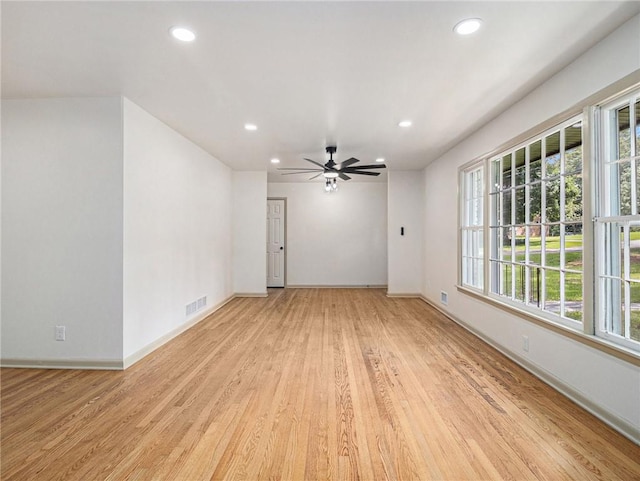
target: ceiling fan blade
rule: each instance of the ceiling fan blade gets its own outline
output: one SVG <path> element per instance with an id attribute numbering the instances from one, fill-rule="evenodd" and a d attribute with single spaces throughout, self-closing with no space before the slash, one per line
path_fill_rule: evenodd
<path id="1" fill-rule="evenodd" d="M 306 171 L 288 172 L 284 172 L 280 174 L 282 175 L 292 175 L 301 174 L 316 173 L 317 171 L 313 170 L 315 171 Z M 322 174 L 324 172 L 319 172 L 318 175 Z"/>
<path id="2" fill-rule="evenodd" d="M 322 176 L 322 172 L 319 173 L 315 175 L 308 179 L 311 180 L 312 180 L 320 176 L 321 174 Z"/>
<path id="3" fill-rule="evenodd" d="M 359 166 L 349 167 L 348 170 L 355 169 L 384 169 L 387 167 L 383 164 L 378 164 L 376 165 L 363 165 Z"/>
<path id="4" fill-rule="evenodd" d="M 341 172 L 338 175 L 341 179 L 346 181 L 352 179 L 349 176 Z"/>
<path id="5" fill-rule="evenodd" d="M 381 174 L 378 172 L 372 172 L 360 171 L 357 171 L 353 172 L 348 172 L 353 175 L 355 174 L 360 175 L 376 176 L 378 176 Z"/>
<path id="6" fill-rule="evenodd" d="M 341 170 L 355 163 L 359 162 L 359 160 L 355 158 L 352 157 L 334 166 L 336 170 Z"/>
<path id="7" fill-rule="evenodd" d="M 305 160 L 312 163 L 316 165 L 324 170 L 325 169 L 325 165 L 319 163 L 313 160 L 306 158 L 303 159 Z"/>
<path id="8" fill-rule="evenodd" d="M 314 169 L 310 167 L 306 168 L 279 168 L 276 170 L 288 170 L 295 171 L 293 170 L 302 171 L 324 171 L 324 169 Z"/>

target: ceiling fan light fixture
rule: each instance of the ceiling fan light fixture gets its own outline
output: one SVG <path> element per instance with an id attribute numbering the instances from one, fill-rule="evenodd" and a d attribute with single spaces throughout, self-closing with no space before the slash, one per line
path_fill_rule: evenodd
<path id="1" fill-rule="evenodd" d="M 460 35 L 469 35 L 476 32 L 480 28 L 482 24 L 482 20 L 479 18 L 468 18 L 470 19 L 465 19 L 457 23 L 454 27 L 454 32 Z"/>
<path id="2" fill-rule="evenodd" d="M 331 192 L 332 189 L 331 182 L 329 179 L 327 179 L 325 185 L 325 192 Z"/>
<path id="3" fill-rule="evenodd" d="M 328 172 L 324 172 L 323 174 L 326 179 L 334 179 L 338 177 L 339 175 L 339 173 L 334 171 L 330 171 Z"/>

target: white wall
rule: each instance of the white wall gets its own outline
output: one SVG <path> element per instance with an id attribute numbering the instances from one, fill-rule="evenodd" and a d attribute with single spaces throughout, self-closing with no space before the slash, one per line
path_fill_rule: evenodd
<path id="1" fill-rule="evenodd" d="M 287 197 L 287 285 L 346 286 L 387 285 L 387 188 L 385 183 L 360 183 L 352 181 L 338 183 L 340 187 L 338 193 L 325 193 L 323 184 L 316 182 L 286 183 L 268 183 L 268 197 Z"/>
<path id="2" fill-rule="evenodd" d="M 119 98 L 2 100 L 2 326 L 2 360 L 29 360 L 34 362 L 81 361 L 88 360 L 115 365 L 122 359 L 122 209 L 123 205 L 122 170 L 121 102 Z M 66 325 L 67 341 L 54 341 L 55 325 Z"/>
<path id="3" fill-rule="evenodd" d="M 498 146 L 568 108 L 594 93 L 640 68 L 640 17 L 638 15 L 502 115 L 462 142 L 427 168 L 424 177 L 425 203 L 425 227 L 439 229 L 440 235 L 425 237 L 424 263 L 425 279 L 422 295 L 438 305 L 441 290 L 449 292 L 448 306 L 441 306 L 506 351 L 518 356 L 548 380 L 554 382 L 583 404 L 615 424 L 630 436 L 640 439 L 640 368 L 615 358 L 549 330 L 538 326 L 456 291 L 457 255 L 457 186 L 459 166 Z M 522 335 L 529 335 L 530 349 L 526 354 L 522 349 Z"/>
<path id="4" fill-rule="evenodd" d="M 149 346 L 173 332 L 179 331 L 201 312 L 186 316 L 186 305 L 202 297 L 207 296 L 207 310 L 227 300 L 233 294 L 231 237 L 232 191 L 231 172 L 229 168 L 158 120 L 124 98 L 124 358 L 136 358 L 136 353 L 144 353 Z"/>
<path id="5" fill-rule="evenodd" d="M 233 182 L 233 213 L 232 217 L 233 231 L 233 290 L 235 294 L 266 295 L 266 238 L 267 172 L 243 172 L 235 171 L 232 176 Z"/>
<path id="6" fill-rule="evenodd" d="M 388 294 L 399 294 L 417 295 L 421 293 L 422 287 L 422 262 L 424 207 L 423 177 L 416 171 L 389 171 L 388 176 Z M 430 235 L 438 235 L 438 230 L 431 230 Z M 401 227 L 404 227 L 404 235 L 401 235 Z"/>

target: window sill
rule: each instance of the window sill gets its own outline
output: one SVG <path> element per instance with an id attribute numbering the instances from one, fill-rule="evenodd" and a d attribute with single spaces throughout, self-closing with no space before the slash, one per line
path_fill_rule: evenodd
<path id="1" fill-rule="evenodd" d="M 570 338 L 575 341 L 593 348 L 627 362 L 636 366 L 640 366 L 640 352 L 625 347 L 593 335 L 589 335 L 571 328 L 532 314 L 528 312 L 496 299 L 485 296 L 482 292 L 463 286 L 456 286 L 458 291 L 493 306 L 550 330 Z"/>

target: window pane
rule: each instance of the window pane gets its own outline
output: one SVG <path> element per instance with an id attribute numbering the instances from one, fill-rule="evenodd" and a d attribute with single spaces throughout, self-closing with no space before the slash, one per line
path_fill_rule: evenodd
<path id="1" fill-rule="evenodd" d="M 560 179 L 556 178 L 545 182 L 546 196 L 546 222 L 560 222 Z"/>
<path id="2" fill-rule="evenodd" d="M 482 257 L 483 251 L 483 234 L 481 230 L 474 230 L 472 233 L 472 249 L 470 252 L 471 255 L 475 257 Z"/>
<path id="3" fill-rule="evenodd" d="M 482 198 L 476 198 L 471 201 L 470 224 L 474 226 L 478 226 L 482 225 Z"/>
<path id="4" fill-rule="evenodd" d="M 542 188 L 542 184 L 538 182 L 529 186 L 530 199 L 529 203 L 530 215 L 530 222 L 536 224 L 541 222 L 541 217 L 542 209 L 541 211 L 542 201 L 541 196 Z"/>
<path id="5" fill-rule="evenodd" d="M 512 194 L 512 190 L 507 190 L 502 193 L 502 225 L 508 225 L 512 224 L 511 208 L 512 206 L 511 200 Z"/>
<path id="6" fill-rule="evenodd" d="M 462 268 L 462 280 L 463 284 L 467 284 L 468 283 L 469 273 L 469 258 L 463 256 L 461 260 Z"/>
<path id="7" fill-rule="evenodd" d="M 640 155 L 640 99 L 635 104 L 635 117 L 636 147 L 635 154 L 636 156 Z"/>
<path id="8" fill-rule="evenodd" d="M 540 297 L 541 293 L 541 269 L 538 267 L 529 267 L 529 283 L 530 287 L 529 292 L 529 304 L 537 307 L 541 307 L 541 301 L 542 301 Z"/>
<path id="9" fill-rule="evenodd" d="M 500 294 L 511 298 L 512 292 L 512 265 L 507 263 L 502 263 L 502 276 L 500 290 Z"/>
<path id="10" fill-rule="evenodd" d="M 525 148 L 522 148 L 515 152 L 515 186 L 524 185 L 526 181 L 526 176 L 525 153 Z"/>
<path id="11" fill-rule="evenodd" d="M 618 194 L 619 208 L 618 215 L 631 215 L 631 169 L 629 161 L 625 161 L 618 164 Z"/>
<path id="12" fill-rule="evenodd" d="M 526 204 L 525 187 L 515 189 L 516 215 L 515 224 L 524 224 L 526 221 L 525 215 L 526 211 Z"/>
<path id="13" fill-rule="evenodd" d="M 560 271 L 545 269 L 543 270 L 545 281 L 545 294 L 544 309 L 560 315 Z"/>
<path id="14" fill-rule="evenodd" d="M 494 259 L 502 259 L 504 251 L 503 249 L 504 243 L 504 236 L 505 236 L 503 227 L 497 227 L 491 230 L 491 237 L 493 244 L 493 249 L 491 254 Z"/>
<path id="15" fill-rule="evenodd" d="M 616 285 L 620 282 L 613 279 L 603 278 L 601 279 L 602 285 L 602 298 L 604 313 L 604 325 L 603 327 L 605 331 L 612 331 L 613 321 L 614 317 L 619 316 L 619 312 L 616 307 L 620 306 L 620 297 L 619 293 L 616 289 Z M 618 292 L 618 296 L 613 295 Z"/>
<path id="16" fill-rule="evenodd" d="M 462 257 L 467 257 L 469 254 L 469 231 L 466 229 L 462 229 L 461 231 Z"/>
<path id="17" fill-rule="evenodd" d="M 545 256 L 544 265 L 548 267 L 560 267 L 560 235 L 556 236 L 547 236 L 545 239 Z"/>
<path id="18" fill-rule="evenodd" d="M 622 280 L 626 279 L 629 274 L 627 271 L 627 267 L 625 261 L 625 247 L 629 240 L 625 234 L 623 225 L 616 225 L 618 231 L 617 238 L 619 246 L 618 245 L 618 250 L 613 253 L 612 258 L 612 262 L 617 263 L 617 264 L 613 266 L 615 270 L 613 275 L 617 275 Z"/>
<path id="19" fill-rule="evenodd" d="M 552 237 L 556 238 L 560 236 L 561 225 L 557 224 L 546 225 L 546 236 L 548 237 Z"/>
<path id="20" fill-rule="evenodd" d="M 541 265 L 541 225 L 533 225 L 529 227 L 529 263 L 535 265 Z"/>
<path id="21" fill-rule="evenodd" d="M 501 187 L 501 174 L 500 159 L 496 159 L 491 162 L 491 187 L 490 192 L 494 192 L 498 191 Z"/>
<path id="22" fill-rule="evenodd" d="M 511 241 L 513 230 L 514 229 L 510 227 L 502 228 L 502 245 L 503 247 L 501 251 L 501 260 L 512 261 L 512 250 Z"/>
<path id="23" fill-rule="evenodd" d="M 555 132 L 545 138 L 545 177 L 547 178 L 559 175 L 560 173 L 560 132 Z"/>
<path id="24" fill-rule="evenodd" d="M 614 321 L 612 329 L 614 333 L 624 337 L 626 334 L 626 326 L 625 317 L 626 313 L 625 308 L 625 298 L 627 294 L 625 288 L 626 283 L 623 281 L 620 282 L 616 281 L 616 285 L 619 284 L 620 286 L 620 300 L 617 306 L 620 314 L 616 317 L 614 317 Z"/>
<path id="25" fill-rule="evenodd" d="M 500 194 L 492 193 L 494 194 L 490 194 L 490 200 L 489 198 L 490 206 L 490 225 L 494 225 L 494 226 L 498 224 L 499 215 L 499 199 Z"/>
<path id="26" fill-rule="evenodd" d="M 525 266 L 519 264 L 514 266 L 515 272 L 516 283 L 515 288 L 515 300 L 523 302 L 525 298 L 525 280 L 526 282 Z"/>
<path id="27" fill-rule="evenodd" d="M 491 243 L 490 241 L 491 249 L 491 253 L 490 257 L 493 259 L 499 259 L 500 251 L 502 247 L 502 240 L 500 234 L 502 228 L 495 227 L 491 227 L 490 230 L 490 235 Z"/>
<path id="28" fill-rule="evenodd" d="M 604 247 L 604 251 L 606 254 L 604 257 L 604 275 L 615 277 L 624 278 L 624 261 L 623 257 L 624 249 L 624 232 L 623 227 L 616 223 L 612 223 L 604 226 L 605 232 Z"/>
<path id="29" fill-rule="evenodd" d="M 464 257 L 463 262 L 463 282 L 466 284 L 472 284 L 471 274 L 472 272 L 472 259 L 469 257 Z"/>
<path id="30" fill-rule="evenodd" d="M 543 141 L 539 140 L 529 145 L 529 166 L 530 171 L 529 176 L 529 181 L 532 182 L 538 180 L 542 178 L 542 165 L 541 154 L 542 142 Z"/>
<path id="31" fill-rule="evenodd" d="M 511 156 L 510 154 L 503 157 L 502 162 L 502 188 L 505 189 L 511 187 L 511 171 L 512 167 Z"/>
<path id="32" fill-rule="evenodd" d="M 526 259 L 526 227 L 516 227 L 516 238 L 515 255 L 516 253 L 515 262 L 525 263 Z"/>
<path id="33" fill-rule="evenodd" d="M 582 123 L 579 122 L 565 129 L 565 173 L 576 173 L 582 171 Z"/>
<path id="34" fill-rule="evenodd" d="M 582 313 L 583 309 L 582 298 L 582 274 L 576 273 L 570 273 L 566 272 L 564 276 L 565 312 L 565 316 L 578 321 L 582 321 Z"/>
<path id="35" fill-rule="evenodd" d="M 570 175 L 564 177 L 565 187 L 565 220 L 569 221 L 582 220 L 582 192 L 583 188 L 582 183 L 582 173 Z"/>
<path id="36" fill-rule="evenodd" d="M 629 278 L 640 281 L 640 226 L 631 226 L 629 229 L 629 274 Z"/>
<path id="37" fill-rule="evenodd" d="M 565 268 L 578 271 L 582 271 L 583 258 L 582 249 L 583 251 L 582 236 L 582 224 L 569 224 L 565 226 Z"/>
<path id="38" fill-rule="evenodd" d="M 630 327 L 629 331 L 631 340 L 632 339 L 640 342 L 640 283 L 636 282 L 630 282 Z"/>
<path id="39" fill-rule="evenodd" d="M 475 261 L 476 274 L 477 278 L 476 279 L 475 286 L 481 289 L 483 288 L 484 284 L 484 260 L 481 258 L 473 260 Z"/>
<path id="40" fill-rule="evenodd" d="M 636 213 L 640 213 L 640 158 L 635 161 L 636 177 Z M 638 148 L 640 148 L 640 140 L 639 138 L 638 144 Z M 640 154 L 636 151 L 636 155 Z M 640 129 L 638 129 L 639 133 L 640 135 Z"/>
<path id="41" fill-rule="evenodd" d="M 630 157 L 631 153 L 631 142 L 629 118 L 630 111 L 629 106 L 627 106 L 616 111 L 616 128 L 618 152 L 618 159 L 625 159 Z"/>

